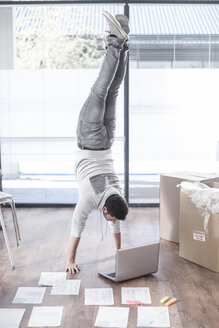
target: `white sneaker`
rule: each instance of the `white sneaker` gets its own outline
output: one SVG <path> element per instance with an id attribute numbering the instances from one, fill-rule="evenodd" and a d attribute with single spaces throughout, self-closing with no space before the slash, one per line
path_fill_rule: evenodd
<path id="1" fill-rule="evenodd" d="M 111 14 L 106 11 L 103 11 L 102 13 L 105 17 L 108 25 L 109 27 L 109 33 L 114 35 L 120 39 L 127 40 L 128 38 L 128 34 L 122 29 L 121 25 L 118 20 L 114 18 Z"/>

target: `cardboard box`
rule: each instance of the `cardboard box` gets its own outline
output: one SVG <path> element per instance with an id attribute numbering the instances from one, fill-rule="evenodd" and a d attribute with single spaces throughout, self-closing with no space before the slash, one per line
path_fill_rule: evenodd
<path id="1" fill-rule="evenodd" d="M 177 172 L 166 174 L 162 174 L 160 177 L 160 237 L 169 241 L 173 241 L 174 242 L 179 243 L 179 233 L 180 211 L 180 188 L 175 187 L 183 181 L 194 182 L 203 181 L 203 180 L 212 178 L 212 175 L 208 174 L 189 172 L 183 171 L 181 172 Z"/>
<path id="2" fill-rule="evenodd" d="M 198 210 L 188 195 L 181 191 L 180 196 L 180 239 L 179 256 L 216 272 L 219 272 L 219 214 L 215 214 L 211 215 L 208 224 L 208 235 L 204 230 L 204 218 L 198 212 Z M 219 188 L 219 177 L 214 179 L 209 180 L 202 182 L 210 187 L 215 188 Z"/>

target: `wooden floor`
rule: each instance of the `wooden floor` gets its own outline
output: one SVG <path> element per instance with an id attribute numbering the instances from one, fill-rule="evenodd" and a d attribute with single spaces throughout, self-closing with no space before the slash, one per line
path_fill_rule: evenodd
<path id="1" fill-rule="evenodd" d="M 152 300 L 152 306 L 160 306 L 159 300 L 166 295 L 177 297 L 177 303 L 169 308 L 170 312 L 170 322 L 172 328 L 182 327 L 187 328 L 219 328 L 219 275 L 183 259 L 178 256 L 178 245 L 167 241 L 161 241 L 159 268 L 158 273 L 118 284 L 116 284 L 97 276 L 98 270 L 106 270 L 113 266 L 115 250 L 110 230 L 101 242 L 101 233 L 98 215 L 94 215 L 88 219 L 78 251 L 78 262 L 81 267 L 81 273 L 72 278 L 81 279 L 80 296 L 50 296 L 51 286 L 47 290 L 42 305 L 59 305 L 64 307 L 61 327 L 72 328 L 93 328 L 99 306 L 84 306 L 84 288 L 113 287 L 115 306 L 121 306 L 121 287 L 149 287 Z M 65 266 L 71 219 L 74 208 L 57 208 L 17 208 L 22 240 L 20 246 L 16 248 L 9 209 L 2 209 L 9 234 L 17 269 L 11 271 L 2 232 L 0 230 L 0 308 L 26 308 L 20 327 L 27 327 L 33 305 L 12 304 L 12 301 L 19 286 L 37 286 L 41 271 L 63 271 Z M 122 226 L 122 246 L 129 246 L 159 239 L 159 208 L 144 208 L 138 209 L 131 208 L 128 219 Z M 137 305 L 130 305 L 128 328 L 133 328 L 137 326 Z"/>

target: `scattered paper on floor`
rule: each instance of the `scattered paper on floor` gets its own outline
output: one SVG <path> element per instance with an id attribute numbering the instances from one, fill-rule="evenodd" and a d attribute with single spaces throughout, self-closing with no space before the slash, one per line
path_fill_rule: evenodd
<path id="1" fill-rule="evenodd" d="M 113 289 L 111 288 L 85 288 L 85 305 L 114 305 Z"/>
<path id="2" fill-rule="evenodd" d="M 127 304 L 127 300 L 135 301 L 139 301 L 143 304 L 151 304 L 151 299 L 150 292 L 148 287 L 122 287 L 121 291 L 122 295 L 122 304 Z"/>
<path id="3" fill-rule="evenodd" d="M 0 308 L 0 327 L 3 328 L 18 328 L 19 326 L 25 311 L 25 309 L 16 309 Z"/>
<path id="4" fill-rule="evenodd" d="M 52 290 L 51 291 L 51 295 L 78 295 L 79 293 L 80 286 L 81 280 L 72 280 L 68 279 L 70 280 L 66 280 L 64 284 L 57 286 L 53 286 Z"/>
<path id="5" fill-rule="evenodd" d="M 48 326 L 52 327 L 56 326 L 56 327 L 61 325 L 61 321 L 63 308 L 62 306 L 43 306 L 39 307 L 33 307 L 33 308 L 28 325 L 28 327 L 41 327 Z"/>
<path id="6" fill-rule="evenodd" d="M 129 309 L 128 307 L 108 307 L 100 306 L 98 312 L 95 323 L 95 326 L 102 327 L 117 327 L 126 328 L 128 323 Z"/>
<path id="7" fill-rule="evenodd" d="M 140 327 L 170 327 L 169 313 L 169 309 L 165 307 L 138 307 L 138 313 L 137 326 Z"/>
<path id="8" fill-rule="evenodd" d="M 64 284 L 66 280 L 67 273 L 63 272 L 42 272 L 40 278 L 39 282 L 39 286 L 53 286 L 57 285 Z"/>
<path id="9" fill-rule="evenodd" d="M 46 291 L 46 287 L 19 287 L 13 300 L 12 303 L 16 304 L 17 303 L 35 304 L 39 304 L 42 303 L 43 298 Z"/>

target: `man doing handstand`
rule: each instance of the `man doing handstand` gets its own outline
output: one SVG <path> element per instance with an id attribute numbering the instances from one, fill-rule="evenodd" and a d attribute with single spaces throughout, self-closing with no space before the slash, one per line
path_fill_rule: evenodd
<path id="1" fill-rule="evenodd" d="M 106 39 L 106 51 L 98 77 L 92 88 L 90 93 L 80 112 L 77 128 L 78 147 L 81 149 L 76 153 L 75 173 L 79 186 L 79 200 L 76 206 L 73 214 L 68 259 L 66 268 L 66 272 L 77 273 L 81 270 L 76 261 L 76 255 L 78 244 L 88 216 L 95 209 L 99 209 L 105 218 L 109 223 L 114 236 L 116 247 L 118 250 L 121 246 L 120 220 L 125 220 L 128 210 L 127 204 L 123 196 L 118 177 L 113 167 L 113 162 L 111 149 L 114 139 L 116 124 L 116 104 L 119 88 L 125 76 L 128 52 L 129 48 L 128 43 L 129 26 L 128 19 L 125 15 L 115 15 L 116 19 L 104 10 L 103 14 L 106 18 L 109 29 L 109 33 Z"/>

